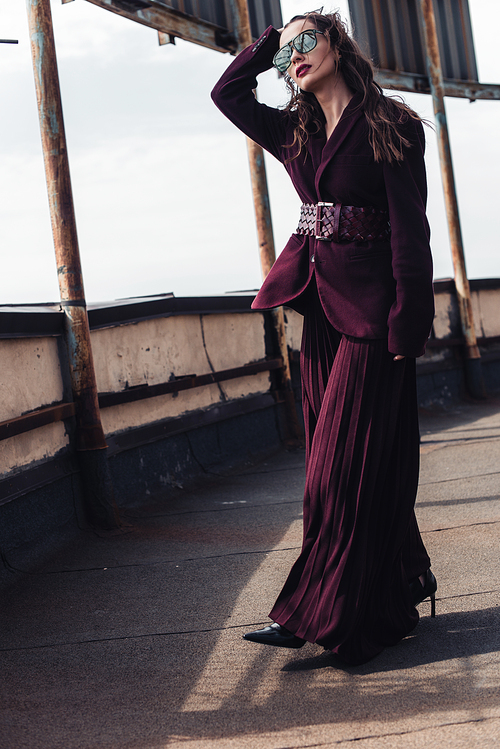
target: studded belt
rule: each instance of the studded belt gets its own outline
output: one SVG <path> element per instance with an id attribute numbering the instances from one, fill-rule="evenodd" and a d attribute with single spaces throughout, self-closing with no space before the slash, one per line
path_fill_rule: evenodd
<path id="1" fill-rule="evenodd" d="M 362 241 L 376 241 L 387 240 L 390 236 L 390 225 L 387 212 L 371 207 L 365 207 L 349 206 L 338 203 L 320 202 L 316 204 L 302 204 L 299 224 L 295 233 L 313 236 L 317 239 L 339 242 Z"/>

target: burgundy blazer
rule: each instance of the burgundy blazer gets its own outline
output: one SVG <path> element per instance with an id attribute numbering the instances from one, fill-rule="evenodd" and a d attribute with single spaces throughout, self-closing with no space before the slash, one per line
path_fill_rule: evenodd
<path id="1" fill-rule="evenodd" d="M 322 305 L 329 321 L 341 333 L 360 338 L 377 339 L 388 337 L 388 350 L 394 354 L 417 357 L 423 354 L 432 323 L 434 312 L 431 257 L 429 243 L 429 228 L 425 212 L 427 193 L 424 159 L 425 139 L 421 123 L 409 117 L 403 126 L 404 134 L 412 146 L 405 149 L 404 161 L 393 165 L 383 162 L 375 163 L 368 137 L 368 129 L 359 93 L 354 96 L 329 139 L 324 128 L 309 138 L 306 154 L 286 163 L 293 153 L 286 145 L 293 142 L 293 124 L 289 114 L 258 102 L 253 94 L 258 74 L 270 68 L 281 36 L 270 26 L 255 44 L 242 51 L 231 64 L 214 88 L 212 98 L 221 111 L 242 131 L 283 163 L 303 203 L 331 202 L 357 206 L 371 206 L 388 211 L 391 228 L 390 241 L 339 242 L 317 240 L 313 237 L 293 234 L 270 271 L 252 305 L 256 309 L 267 309 L 286 304 L 304 315 L 304 292 L 314 272 Z"/>

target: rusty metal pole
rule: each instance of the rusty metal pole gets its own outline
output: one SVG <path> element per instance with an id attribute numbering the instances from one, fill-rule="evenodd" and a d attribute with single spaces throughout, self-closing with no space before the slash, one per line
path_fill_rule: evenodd
<path id="1" fill-rule="evenodd" d="M 251 139 L 247 137 L 247 145 L 259 247 L 261 267 L 263 278 L 267 276 L 276 259 L 268 188 L 263 149 Z M 273 310 L 274 321 L 280 354 L 283 361 L 283 382 L 289 435 L 292 440 L 301 440 L 303 435 L 298 418 L 293 389 L 288 349 L 286 338 L 284 310 L 282 306 Z M 235 33 L 237 37 L 238 53 L 253 42 L 251 31 L 247 0 L 231 0 Z"/>
<path id="2" fill-rule="evenodd" d="M 455 278 L 456 291 L 463 335 L 465 340 L 465 374 L 467 389 L 472 397 L 483 398 L 485 394 L 480 353 L 478 348 L 473 315 L 470 287 L 467 275 L 452 161 L 444 98 L 443 79 L 434 11 L 433 0 L 420 0 L 425 40 L 428 73 L 435 115 L 440 161 Z"/>
<path id="3" fill-rule="evenodd" d="M 84 489 L 85 510 L 89 521 L 96 526 L 109 529 L 119 524 L 107 462 L 106 444 L 100 415 L 88 320 L 79 252 L 63 117 L 50 4 L 50 0 L 26 0 L 36 90 L 51 220 L 62 307 L 65 313 L 65 333 L 73 394 L 76 410 L 76 447 Z"/>

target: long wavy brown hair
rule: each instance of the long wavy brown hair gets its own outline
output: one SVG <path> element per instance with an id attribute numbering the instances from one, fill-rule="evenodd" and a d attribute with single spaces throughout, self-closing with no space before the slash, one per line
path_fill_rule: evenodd
<path id="1" fill-rule="evenodd" d="M 399 162 L 403 160 L 403 149 L 412 145 L 401 133 L 400 127 L 409 117 L 418 120 L 422 118 L 400 99 L 385 96 L 380 86 L 375 82 L 373 65 L 350 36 L 338 12 L 323 14 L 316 11 L 293 17 L 288 24 L 300 20 L 310 22 L 320 31 L 324 32 L 331 48 L 338 50 L 339 54 L 338 70 L 343 76 L 347 85 L 353 92 L 362 94 L 363 98 L 360 105 L 364 111 L 369 130 L 369 142 L 372 147 L 375 161 Z M 293 142 L 286 146 L 295 152 L 288 161 L 292 161 L 304 151 L 311 133 L 319 132 L 324 123 L 324 115 L 314 94 L 301 90 L 289 75 L 285 73 L 285 81 L 290 94 L 290 99 L 284 109 L 289 112 L 295 124 Z"/>

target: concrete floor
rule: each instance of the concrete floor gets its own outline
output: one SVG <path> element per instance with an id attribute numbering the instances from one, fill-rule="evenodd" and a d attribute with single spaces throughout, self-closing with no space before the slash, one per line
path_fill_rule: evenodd
<path id="1" fill-rule="evenodd" d="M 422 467 L 417 514 L 439 584 L 436 619 L 431 619 L 429 601 L 420 605 L 421 621 L 414 634 L 361 668 L 340 667 L 321 647 L 308 644 L 300 650 L 275 649 L 242 641 L 242 633 L 262 624 L 300 548 L 304 452 L 283 452 L 262 463 L 226 476 L 212 476 L 196 491 L 179 490 L 176 499 L 128 513 L 126 531 L 112 535 L 79 532 L 51 558 L 21 574 L 14 572 L 0 612 L 0 746 L 6 749 L 271 749 L 356 746 L 362 749 L 441 747 L 498 747 L 500 743 L 500 587 L 499 583 L 500 471 L 500 404 L 499 400 L 456 406 L 451 412 L 422 414 Z M 14 555 L 7 561 L 15 568 L 19 562 Z"/>

